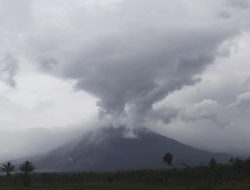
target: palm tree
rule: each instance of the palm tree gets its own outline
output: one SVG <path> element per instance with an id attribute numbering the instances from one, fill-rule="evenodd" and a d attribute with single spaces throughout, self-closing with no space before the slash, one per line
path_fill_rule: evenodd
<path id="1" fill-rule="evenodd" d="M 12 173 L 15 169 L 15 167 L 11 162 L 7 162 L 5 165 L 4 163 L 0 169 L 2 171 L 6 173 L 6 176 L 11 176 L 11 171 Z"/>
<path id="2" fill-rule="evenodd" d="M 30 182 L 29 174 L 35 170 L 35 168 L 32 162 L 28 161 L 23 162 L 20 166 L 19 169 L 23 174 L 23 181 L 25 186 L 27 186 L 31 183 Z"/>
<path id="3" fill-rule="evenodd" d="M 171 153 L 166 153 L 163 157 L 163 161 L 166 165 L 166 168 L 168 168 L 168 166 L 172 166 L 173 156 Z"/>

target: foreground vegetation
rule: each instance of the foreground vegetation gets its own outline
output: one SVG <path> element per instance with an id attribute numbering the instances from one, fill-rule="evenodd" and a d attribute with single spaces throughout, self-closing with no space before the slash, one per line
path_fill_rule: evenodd
<path id="1" fill-rule="evenodd" d="M 19 170 L 15 170 L 15 166 L 10 162 L 2 165 L 1 170 L 4 175 L 0 176 L 0 190 L 25 190 L 27 189 L 42 190 L 91 190 L 107 189 L 112 190 L 166 190 L 164 189 L 173 190 L 243 190 L 250 189 L 250 158 L 243 160 L 238 158 L 232 159 L 231 158 L 227 164 L 218 164 L 215 159 L 211 159 L 207 165 L 193 166 L 184 165 L 180 168 L 176 168 L 172 166 L 173 156 L 169 153 L 164 155 L 163 159 L 166 169 L 158 170 L 152 170 L 148 169 L 142 170 L 118 171 L 114 172 L 89 172 L 55 173 L 33 173 L 35 168 L 31 162 L 26 161 L 19 165 Z"/>
<path id="2" fill-rule="evenodd" d="M 199 184 L 195 185 L 177 185 L 155 184 L 150 184 L 152 185 L 146 184 L 76 184 L 74 185 L 34 185 L 29 187 L 13 186 L 9 186 L 1 187 L 1 190 L 54 190 L 248 190 L 250 189 L 250 185 L 243 185 L 245 184 L 237 185 L 228 185 L 212 186 Z"/>

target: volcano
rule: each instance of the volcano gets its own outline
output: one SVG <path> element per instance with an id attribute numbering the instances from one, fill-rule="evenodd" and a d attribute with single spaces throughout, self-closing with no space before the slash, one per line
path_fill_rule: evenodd
<path id="1" fill-rule="evenodd" d="M 174 157 L 173 165 L 177 167 L 183 165 L 192 165 L 207 164 L 211 158 L 215 158 L 218 162 L 223 163 L 227 162 L 231 156 L 227 154 L 210 152 L 197 149 L 156 133 L 147 131 L 146 130 L 137 132 L 135 137 L 132 138 L 124 137 L 123 132 L 112 128 L 103 130 L 99 133 L 92 133 L 85 136 L 76 142 L 72 142 L 62 146 L 34 160 L 38 170 L 42 171 L 65 172 L 88 171 L 107 171 L 145 169 L 161 169 L 165 167 L 161 159 L 165 153 L 170 152 Z"/>

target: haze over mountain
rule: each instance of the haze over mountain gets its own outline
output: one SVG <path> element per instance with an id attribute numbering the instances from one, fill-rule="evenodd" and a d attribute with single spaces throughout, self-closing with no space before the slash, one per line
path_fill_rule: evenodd
<path id="1" fill-rule="evenodd" d="M 164 168 L 162 158 L 165 153 L 170 152 L 174 155 L 174 165 L 180 168 L 183 164 L 188 165 L 192 165 L 207 164 L 211 158 L 215 158 L 219 163 L 226 163 L 230 159 L 230 155 L 226 154 L 208 152 L 193 148 L 178 142 L 174 140 L 146 130 L 141 130 L 136 132 L 137 136 L 132 138 L 124 137 L 124 129 L 119 129 L 108 128 L 101 131 L 86 135 L 79 141 L 67 144 L 56 149 L 47 154 L 32 159 L 36 164 L 38 170 L 43 171 L 114 171 L 121 170 L 144 169 L 159 169 Z"/>

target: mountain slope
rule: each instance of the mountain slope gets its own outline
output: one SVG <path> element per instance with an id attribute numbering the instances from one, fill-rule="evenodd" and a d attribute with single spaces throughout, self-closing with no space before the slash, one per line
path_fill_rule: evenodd
<path id="1" fill-rule="evenodd" d="M 88 135 L 79 142 L 65 145 L 39 158 L 35 162 L 39 170 L 48 171 L 106 171 L 119 170 L 140 169 L 151 168 L 149 169 L 163 168 L 164 166 L 162 160 L 163 155 L 167 152 L 171 152 L 174 156 L 174 164 L 177 166 L 183 163 L 191 165 L 199 164 L 201 163 L 206 164 L 211 158 L 215 158 L 218 162 L 227 162 L 231 155 L 217 153 L 213 153 L 196 149 L 178 142 L 174 140 L 157 134 L 152 132 L 139 132 L 137 138 L 124 138 L 121 132 L 116 130 L 109 129 L 103 131 L 101 135 Z"/>

